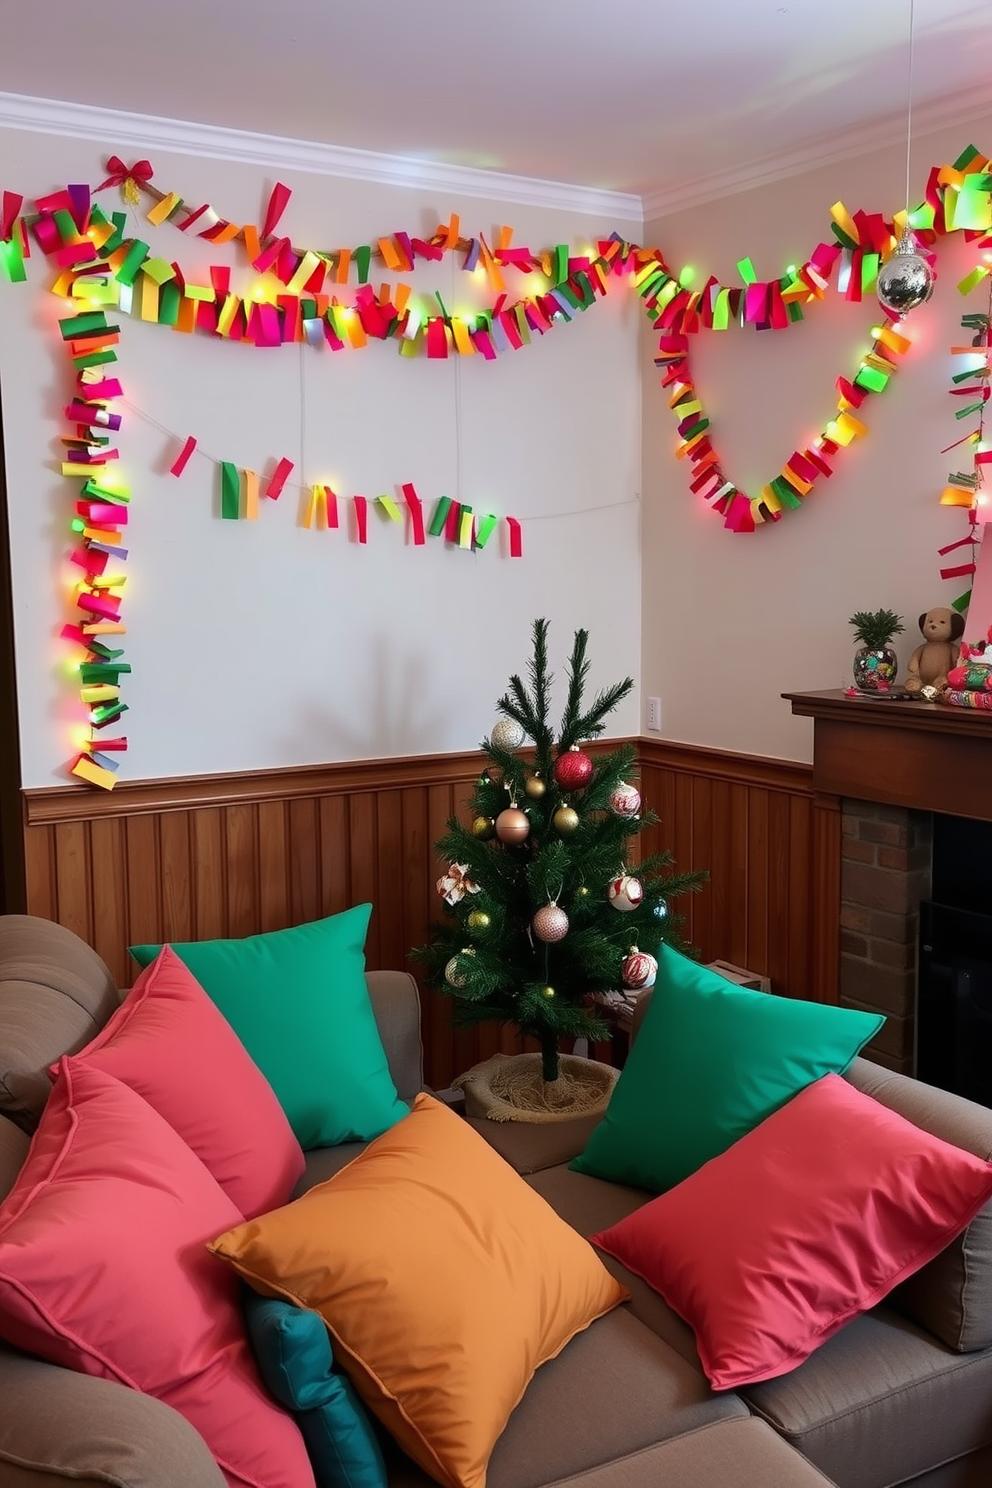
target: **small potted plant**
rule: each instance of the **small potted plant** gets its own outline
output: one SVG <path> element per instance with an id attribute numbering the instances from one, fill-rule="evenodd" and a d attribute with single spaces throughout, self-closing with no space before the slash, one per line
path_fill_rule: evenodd
<path id="1" fill-rule="evenodd" d="M 898 667 L 897 657 L 891 645 L 892 638 L 904 630 L 902 618 L 890 609 L 881 609 L 874 611 L 858 611 L 851 616 L 849 622 L 854 629 L 854 639 L 861 644 L 854 657 L 853 670 L 855 684 L 861 691 L 888 691 L 895 681 Z"/>

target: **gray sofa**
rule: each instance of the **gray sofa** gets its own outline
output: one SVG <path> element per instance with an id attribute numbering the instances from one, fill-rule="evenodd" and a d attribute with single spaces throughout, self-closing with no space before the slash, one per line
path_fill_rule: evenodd
<path id="1" fill-rule="evenodd" d="M 604 1261 L 632 1292 L 632 1300 L 594 1323 L 537 1372 L 496 1446 L 489 1469 L 489 1488 L 536 1488 L 559 1483 L 591 1488 L 855 1488 L 987 1488 L 992 1479 L 992 1211 L 989 1205 L 963 1237 L 882 1305 L 848 1325 L 791 1374 L 740 1392 L 716 1394 L 708 1387 L 690 1330 L 651 1289 L 607 1256 Z M 221 1488 L 224 1479 L 197 1432 L 167 1406 L 111 1382 L 72 1373 L 0 1345 L 0 1488 L 46 1488 L 59 1482 L 127 1488 Z M 0 1198 L 9 1190 L 26 1155 L 30 1131 L 48 1092 L 47 1064 L 88 1042 L 117 1005 L 117 991 L 101 958 L 69 931 L 43 920 L 0 916 Z M 481 1122 L 472 1124 L 568 1222 L 587 1236 L 633 1211 L 648 1195 L 569 1171 L 568 1162 L 584 1146 L 593 1123 L 583 1120 L 546 1127 Z M 986 1158 L 992 1153 L 992 1112 L 859 1060 L 849 1076 L 858 1087 L 932 1132 Z M 398 1092 L 408 1100 L 423 1086 L 417 985 L 405 973 L 383 972 L 367 976 L 373 1005 Z M 310 1152 L 301 1190 L 332 1175 L 360 1149 L 350 1145 Z M 388 1456 L 391 1488 L 429 1488 L 425 1475 L 397 1451 Z"/>

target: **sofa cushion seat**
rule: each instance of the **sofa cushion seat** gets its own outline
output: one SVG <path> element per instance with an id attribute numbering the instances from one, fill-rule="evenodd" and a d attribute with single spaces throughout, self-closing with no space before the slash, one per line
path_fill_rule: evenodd
<path id="1" fill-rule="evenodd" d="M 530 1175 L 527 1181 L 565 1221 L 586 1238 L 632 1214 L 653 1196 L 644 1191 L 579 1173 L 564 1165 Z M 641 1323 L 652 1331 L 702 1375 L 693 1331 L 669 1306 L 660 1294 L 606 1252 L 598 1251 L 607 1269 L 630 1292 L 630 1301 L 624 1305 Z"/>
<path id="2" fill-rule="evenodd" d="M 328 1180 L 364 1151 L 369 1143 L 356 1141 L 338 1144 L 334 1146 L 312 1148 L 304 1154 L 305 1163 L 304 1172 L 297 1182 L 290 1199 L 296 1199 L 314 1187 Z"/>
<path id="3" fill-rule="evenodd" d="M 661 1488 L 661 1484 L 679 1488 L 705 1488 L 733 1484 L 733 1488 L 828 1488 L 828 1480 L 763 1423 L 752 1418 L 723 1420 L 612 1463 L 559 1481 L 553 1488 Z"/>
<path id="4" fill-rule="evenodd" d="M 503 1158 L 521 1175 L 528 1175 L 569 1162 L 584 1150 L 601 1119 L 600 1113 L 559 1122 L 499 1122 L 486 1118 L 467 1117 L 466 1119 Z"/>
<path id="5" fill-rule="evenodd" d="M 855 1483 L 861 1488 L 891 1488 L 954 1457 L 992 1443 L 992 1349 L 966 1354 L 953 1351 L 884 1303 L 846 1325 L 795 1370 L 778 1378 L 743 1388 L 740 1392 L 747 1405 L 838 1484 Z"/>
<path id="6" fill-rule="evenodd" d="M 747 1410 L 735 1394 L 715 1395 L 701 1375 L 622 1307 L 597 1320 L 536 1372 L 495 1446 L 489 1464 L 486 1488 L 537 1488 L 621 1460 L 668 1439 L 693 1432 L 713 1422 L 747 1419 Z M 390 1488 L 436 1488 L 431 1479 L 406 1459 L 391 1459 L 387 1451 Z M 680 1479 L 658 1476 L 653 1484 L 681 1485 Z M 794 1488 L 806 1488 L 806 1480 L 798 1478 Z"/>

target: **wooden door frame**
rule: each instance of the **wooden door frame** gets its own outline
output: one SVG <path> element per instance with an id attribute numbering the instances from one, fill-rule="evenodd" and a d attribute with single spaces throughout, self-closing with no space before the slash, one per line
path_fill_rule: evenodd
<path id="1" fill-rule="evenodd" d="M 24 912 L 26 902 L 20 756 L 15 657 L 13 593 L 3 420 L 3 401 L 0 395 L 0 912 Z"/>

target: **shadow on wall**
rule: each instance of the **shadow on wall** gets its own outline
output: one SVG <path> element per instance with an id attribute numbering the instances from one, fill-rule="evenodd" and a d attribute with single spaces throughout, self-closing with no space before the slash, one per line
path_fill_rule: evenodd
<path id="1" fill-rule="evenodd" d="M 437 659 L 422 653 L 403 653 L 398 643 L 384 634 L 364 638 L 368 656 L 361 692 L 354 696 L 322 698 L 301 712 L 295 734 L 282 736 L 276 741 L 282 749 L 297 748 L 300 737 L 313 741 L 320 761 L 329 762 L 436 753 L 436 739 L 446 737 L 452 720 L 451 710 L 430 712 L 428 700 L 433 690 Z"/>

